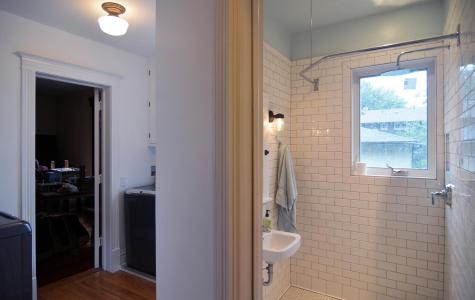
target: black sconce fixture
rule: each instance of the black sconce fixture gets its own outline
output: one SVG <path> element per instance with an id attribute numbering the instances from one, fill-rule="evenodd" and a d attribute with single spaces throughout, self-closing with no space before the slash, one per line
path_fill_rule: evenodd
<path id="1" fill-rule="evenodd" d="M 280 113 L 274 114 L 274 112 L 270 110 L 269 111 L 269 123 L 271 123 L 275 120 L 273 119 L 284 119 L 284 114 Z"/>

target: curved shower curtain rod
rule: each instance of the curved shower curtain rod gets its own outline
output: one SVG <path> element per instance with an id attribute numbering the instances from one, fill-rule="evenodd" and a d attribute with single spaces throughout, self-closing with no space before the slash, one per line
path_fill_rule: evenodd
<path id="1" fill-rule="evenodd" d="M 423 51 L 427 51 L 439 49 L 450 49 L 450 45 L 442 45 L 440 46 L 431 47 L 425 48 L 412 50 L 406 51 L 401 52 L 397 57 L 396 62 L 396 68 L 399 69 L 401 64 L 401 60 L 402 56 L 409 54 Z"/>
<path id="2" fill-rule="evenodd" d="M 312 79 L 304 73 L 307 72 L 322 62 L 322 61 L 337 57 L 361 53 L 369 52 L 410 45 L 417 44 L 434 41 L 449 39 L 457 39 L 457 46 L 460 46 L 461 42 L 461 34 L 460 23 L 457 27 L 457 32 L 450 34 L 443 35 L 426 38 L 398 43 L 382 45 L 380 46 L 369 48 L 350 51 L 337 53 L 328 55 L 322 57 L 316 61 L 311 63 L 299 73 L 302 78 L 310 83 L 312 83 L 315 91 L 319 91 L 319 78 Z"/>

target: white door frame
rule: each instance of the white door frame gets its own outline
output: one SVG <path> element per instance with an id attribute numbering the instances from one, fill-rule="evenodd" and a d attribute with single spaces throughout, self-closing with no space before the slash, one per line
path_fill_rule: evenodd
<path id="1" fill-rule="evenodd" d="M 94 230 L 93 234 L 94 238 L 94 268 L 100 268 L 101 266 L 100 262 L 102 241 L 101 232 L 101 224 L 103 209 L 100 205 L 102 200 L 104 199 L 105 193 L 102 182 L 104 178 L 102 172 L 105 168 L 104 159 L 104 153 L 105 145 L 104 140 L 105 132 L 105 128 L 103 124 L 103 99 L 105 99 L 105 91 L 101 88 L 94 88 L 94 101 L 93 105 L 94 109 L 94 155 L 94 224 Z"/>
<path id="2" fill-rule="evenodd" d="M 84 85 L 103 89 L 105 95 L 103 111 L 103 123 L 105 130 L 103 140 L 103 154 L 103 173 L 104 179 L 103 183 L 102 224 L 102 268 L 107 271 L 115 272 L 120 269 L 119 226 L 119 209 L 118 204 L 119 196 L 118 175 L 118 107 L 120 103 L 120 87 L 121 77 L 117 75 L 62 62 L 25 53 L 18 52 L 21 62 L 21 191 L 21 218 L 29 222 L 32 228 L 32 271 L 33 299 L 37 299 L 36 265 L 35 208 L 35 142 L 36 78 L 41 77 Z"/>
<path id="3" fill-rule="evenodd" d="M 263 137 L 262 62 L 263 36 L 263 0 L 217 0 L 216 12 L 217 10 L 216 75 L 216 167 L 217 180 L 216 184 L 217 210 L 217 228 L 225 228 L 218 231 L 217 265 L 218 265 L 217 299 L 244 300 L 262 300 L 262 225 Z"/>

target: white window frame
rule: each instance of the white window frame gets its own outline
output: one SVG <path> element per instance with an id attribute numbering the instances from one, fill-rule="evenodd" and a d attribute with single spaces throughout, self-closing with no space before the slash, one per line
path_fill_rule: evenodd
<path id="1" fill-rule="evenodd" d="M 437 126 L 437 104 L 436 57 L 402 62 L 401 68 L 408 68 L 427 69 L 428 92 L 427 107 L 428 114 L 427 118 L 428 134 L 428 161 L 428 169 L 401 169 L 404 175 L 393 175 L 390 168 L 372 167 L 366 168 L 366 176 L 404 177 L 419 178 L 436 179 L 437 160 L 436 157 L 437 134 L 436 130 Z M 395 64 L 387 64 L 352 69 L 352 171 L 352 175 L 356 175 L 354 171 L 356 162 L 359 162 L 360 154 L 360 79 L 363 77 L 376 76 L 384 72 L 395 70 Z"/>

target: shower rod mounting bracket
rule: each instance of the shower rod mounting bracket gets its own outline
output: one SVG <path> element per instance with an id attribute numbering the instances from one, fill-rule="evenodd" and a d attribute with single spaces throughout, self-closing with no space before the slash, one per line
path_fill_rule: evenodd
<path id="1" fill-rule="evenodd" d="M 311 63 L 301 71 L 300 71 L 299 75 L 305 80 L 313 85 L 313 91 L 319 91 L 319 78 L 311 78 L 305 74 L 323 61 L 333 58 L 349 55 L 382 50 L 393 48 L 406 46 L 436 41 L 440 41 L 448 39 L 457 39 L 457 46 L 460 47 L 461 45 L 461 26 L 459 23 L 457 26 L 457 31 L 454 33 L 415 40 L 412 40 L 399 43 L 387 44 L 379 46 L 368 48 L 337 53 L 331 54 L 324 56 L 313 62 L 311 56 L 310 59 Z"/>
<path id="2" fill-rule="evenodd" d="M 318 91 L 319 89 L 319 78 L 315 78 L 314 80 L 313 78 L 313 87 L 314 91 Z"/>

